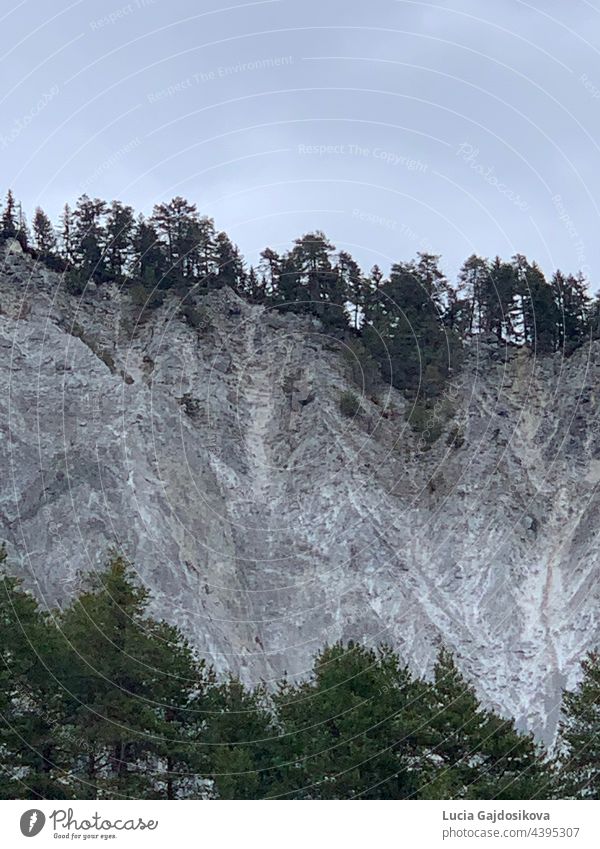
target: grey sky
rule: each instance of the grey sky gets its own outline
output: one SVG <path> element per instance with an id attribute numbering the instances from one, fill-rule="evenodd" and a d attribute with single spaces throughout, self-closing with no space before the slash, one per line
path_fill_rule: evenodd
<path id="1" fill-rule="evenodd" d="M 2 87 L 0 121 L 3 190 L 10 185 L 30 213 L 38 203 L 56 218 L 63 203 L 83 193 L 121 199 L 144 211 L 177 193 L 188 197 L 230 234 L 251 261 L 265 245 L 283 248 L 307 229 L 324 229 L 338 248 L 348 248 L 365 267 L 408 258 L 424 248 L 439 252 L 452 276 L 467 254 L 527 254 L 546 270 L 586 268 L 594 291 L 600 286 L 599 212 L 600 10 L 584 0 L 449 0 L 435 3 L 377 0 L 364 4 L 334 0 L 278 0 L 244 4 L 182 0 L 27 0 L 17 3 L 5 0 L 0 9 Z"/>

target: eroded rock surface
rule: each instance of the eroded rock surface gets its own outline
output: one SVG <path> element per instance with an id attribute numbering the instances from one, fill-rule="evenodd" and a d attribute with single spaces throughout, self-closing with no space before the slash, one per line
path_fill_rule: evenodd
<path id="1" fill-rule="evenodd" d="M 440 641 L 447 643 L 485 701 L 547 739 L 553 735 L 561 687 L 574 684 L 582 653 L 599 642 L 598 494 L 600 447 L 597 423 L 600 347 L 596 342 L 566 360 L 558 355 L 539 360 L 524 351 L 474 339 L 462 370 L 438 406 L 443 435 L 426 451 L 405 421 L 406 402 L 399 393 L 382 388 L 375 400 L 362 396 L 360 414 L 352 421 L 339 413 L 339 394 L 350 386 L 348 361 L 316 322 L 247 305 L 226 289 L 206 295 L 200 304 L 206 319 L 198 330 L 185 323 L 173 299 L 137 325 L 139 311 L 113 287 L 100 287 L 78 299 L 66 295 L 61 278 L 14 251 L 0 265 L 0 420 L 4 476 L 0 523 L 12 560 L 31 588 L 49 605 L 67 599 L 81 583 L 80 573 L 104 561 L 111 545 L 126 550 L 153 594 L 155 610 L 182 627 L 219 669 L 235 669 L 249 682 L 305 673 L 317 648 L 339 639 L 394 642 L 418 672 L 428 672 Z"/>

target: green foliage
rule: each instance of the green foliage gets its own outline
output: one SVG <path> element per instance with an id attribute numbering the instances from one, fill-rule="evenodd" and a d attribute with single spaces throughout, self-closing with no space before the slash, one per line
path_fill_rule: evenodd
<path id="1" fill-rule="evenodd" d="M 58 244 L 51 222 L 39 207 L 33 220 L 36 255 L 54 269 L 67 272 L 67 287 L 75 296 L 83 293 L 87 280 L 126 282 L 133 303 L 144 308 L 141 318 L 161 303 L 161 294 L 169 289 L 184 300 L 190 293 L 228 286 L 252 303 L 316 317 L 331 336 L 346 340 L 356 357 L 353 379 L 359 384 L 377 383 L 380 377 L 413 398 L 421 394 L 426 402 L 441 396 L 452 372 L 460 368 L 463 342 L 474 334 L 493 334 L 499 343 L 524 344 L 541 356 L 561 351 L 568 356 L 591 336 L 599 336 L 598 304 L 591 303 L 583 276 L 556 272 L 549 283 L 536 263 L 517 253 L 510 261 L 470 256 L 461 268 L 456 286 L 449 284 L 434 254 L 420 253 L 413 260 L 394 263 L 387 278 L 376 265 L 367 276 L 347 251 L 337 251 L 324 233 L 316 230 L 296 239 L 291 249 L 281 255 L 268 247 L 262 253 L 258 269 L 245 269 L 243 258 L 225 232 L 216 232 L 213 219 L 199 214 L 196 205 L 179 196 L 155 206 L 150 218 L 135 217 L 132 208 L 116 200 L 109 203 L 83 195 L 72 212 L 68 204 L 64 207 Z M 0 232 L 3 237 L 15 236 L 27 251 L 29 238 L 25 216 L 9 190 L 5 203 Z M 194 326 L 193 307 L 182 308 L 182 316 Z"/>
<path id="2" fill-rule="evenodd" d="M 342 352 L 345 360 L 349 363 L 351 372 L 350 376 L 354 383 L 365 393 L 370 393 L 374 391 L 381 381 L 381 372 L 378 364 L 367 350 L 360 338 L 355 337 L 351 337 L 344 341 L 342 348 Z"/>
<path id="3" fill-rule="evenodd" d="M 360 400 L 356 394 L 350 390 L 346 390 L 341 393 L 339 403 L 339 408 L 342 415 L 349 418 L 353 418 L 359 414 L 361 410 L 361 405 Z"/>
<path id="4" fill-rule="evenodd" d="M 273 695 L 261 686 L 249 690 L 236 677 L 219 680 L 175 627 L 148 616 L 148 595 L 123 557 L 113 556 L 105 570 L 88 578 L 87 587 L 62 610 L 44 614 L 16 579 L 4 575 L 0 585 L 0 797 L 5 798 L 215 798 L 374 799 L 431 798 L 513 799 L 544 798 L 551 793 L 552 770 L 530 736 L 519 733 L 512 722 L 482 708 L 471 686 L 463 679 L 448 651 L 441 650 L 430 682 L 415 677 L 390 647 L 367 648 L 355 643 L 338 643 L 319 652 L 308 680 L 297 683 L 284 680 Z M 584 682 L 577 693 L 566 696 L 562 738 L 562 786 L 578 797 L 597 797 L 598 656 L 586 660 Z"/>
<path id="5" fill-rule="evenodd" d="M 322 651 L 316 658 L 311 679 L 303 684 L 282 683 L 275 699 L 277 714 L 286 733 L 282 793 L 295 798 L 319 799 L 378 798 L 399 799 L 417 795 L 420 786 L 428 780 L 433 765 L 427 756 L 420 758 L 420 747 L 427 744 L 428 736 L 423 710 L 426 689 L 421 682 L 416 682 L 390 649 L 382 647 L 377 651 L 352 643 L 345 645 L 339 643 Z"/>
<path id="6" fill-rule="evenodd" d="M 420 401 L 415 403 L 412 407 L 408 408 L 406 414 L 407 420 L 416 434 L 420 437 L 424 450 L 429 448 L 440 438 L 442 431 L 442 423 L 439 412 L 435 404 L 428 403 L 427 401 Z"/>
<path id="7" fill-rule="evenodd" d="M 574 692 L 565 692 L 563 697 L 562 714 L 559 731 L 559 763 L 558 778 L 561 796 L 569 798 L 600 799 L 600 653 L 596 651 L 589 653 L 582 663 L 583 679 Z"/>

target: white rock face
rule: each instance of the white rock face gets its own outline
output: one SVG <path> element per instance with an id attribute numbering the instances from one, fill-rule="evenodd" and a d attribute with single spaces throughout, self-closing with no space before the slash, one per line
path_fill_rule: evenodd
<path id="1" fill-rule="evenodd" d="M 155 611 L 182 627 L 218 669 L 236 669 L 248 682 L 306 673 L 318 648 L 339 639 L 394 643 L 418 672 L 428 673 L 441 640 L 450 647 L 485 702 L 549 740 L 555 728 L 561 688 L 575 683 L 580 658 L 599 642 L 598 485 L 600 474 L 597 391 L 600 384 L 600 346 L 595 343 L 569 358 L 534 359 L 526 352 L 473 342 L 463 369 L 440 406 L 444 433 L 427 452 L 405 421 L 406 403 L 397 392 L 382 389 L 376 403 L 363 396 L 361 414 L 353 421 L 339 414 L 339 393 L 350 387 L 347 361 L 317 323 L 244 304 L 226 289 L 203 299 L 204 327 L 195 330 L 184 322 L 173 299 L 136 327 L 139 311 L 113 287 L 102 287 L 79 300 L 65 295 L 61 279 L 22 256 L 7 254 L 0 265 L 0 418 L 4 474 L 0 522 L 14 567 L 47 605 L 68 599 L 81 583 L 80 573 L 104 562 L 111 545 L 127 552 L 153 595 Z"/>

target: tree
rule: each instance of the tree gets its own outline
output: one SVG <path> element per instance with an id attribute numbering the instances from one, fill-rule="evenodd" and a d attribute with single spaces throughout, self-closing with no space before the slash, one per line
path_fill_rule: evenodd
<path id="1" fill-rule="evenodd" d="M 67 202 L 64 206 L 61 216 L 61 232 L 60 241 L 61 251 L 63 258 L 67 264 L 71 264 L 74 260 L 73 247 L 73 214 L 71 208 Z"/>
<path id="2" fill-rule="evenodd" d="M 429 724 L 432 732 L 432 752 L 441 759 L 440 776 L 449 798 L 493 799 L 510 799 L 543 798 L 547 795 L 549 777 L 541 751 L 536 746 L 531 736 L 518 733 L 512 722 L 482 708 L 472 686 L 465 681 L 449 652 L 442 647 L 435 666 Z"/>
<path id="3" fill-rule="evenodd" d="M 202 282 L 208 289 L 217 269 L 215 246 L 214 224 L 211 219 L 198 217 L 196 205 L 190 203 L 179 195 L 167 203 L 155 205 L 150 222 L 158 234 L 165 247 L 168 266 L 165 281 L 167 285 L 183 285 L 187 289 L 195 282 Z"/>
<path id="4" fill-rule="evenodd" d="M 237 678 L 232 677 L 219 686 L 212 698 L 212 713 L 209 719 L 206 740 L 211 749 L 211 759 L 215 794 L 221 799 L 263 799 L 275 794 L 280 786 L 277 755 L 279 735 L 273 714 L 270 709 L 265 688 L 261 685 L 249 691 Z"/>
<path id="5" fill-rule="evenodd" d="M 279 292 L 281 268 L 282 260 L 278 253 L 267 247 L 260 255 L 261 259 L 259 266 L 259 271 L 264 282 L 264 290 L 266 299 L 272 302 L 277 302 L 280 298 L 280 292 Z"/>
<path id="6" fill-rule="evenodd" d="M 558 341 L 558 335 L 559 315 L 552 287 L 546 280 L 542 272 L 535 263 L 531 264 L 525 261 L 521 265 L 519 277 L 519 293 L 521 298 L 522 312 L 523 342 L 539 354 L 552 353 L 557 349 Z"/>
<path id="7" fill-rule="evenodd" d="M 600 653 L 592 650 L 581 664 L 583 677 L 575 692 L 564 692 L 562 706 L 562 717 L 559 727 L 558 751 L 559 755 L 559 777 L 560 795 L 564 797 L 586 799 L 600 799 Z"/>
<path id="8" fill-rule="evenodd" d="M 161 721 L 160 688 L 164 680 L 164 648 L 157 639 L 156 624 L 146 617 L 148 594 L 134 579 L 132 572 L 122 557 L 114 556 L 106 571 L 90 578 L 91 588 L 80 595 L 60 616 L 59 627 L 69 657 L 58 677 L 64 683 L 66 707 L 65 737 L 74 741 L 71 753 L 73 763 L 72 780 L 77 798 L 141 797 L 148 793 L 152 771 L 161 748 L 160 740 L 164 729 Z"/>
<path id="9" fill-rule="evenodd" d="M 511 263 L 504 262 L 497 256 L 489 267 L 489 273 L 484 287 L 483 296 L 484 328 L 486 332 L 494 333 L 499 341 L 506 339 L 510 340 L 516 338 L 515 327 L 517 280 L 514 267 Z"/>
<path id="10" fill-rule="evenodd" d="M 10 576 L 4 571 L 6 552 L 1 548 L 0 606 L 0 798 L 68 798 L 66 790 L 67 763 L 57 734 L 62 718 L 62 695 L 60 686 L 49 672 L 48 664 L 57 649 L 56 633 L 49 618 L 42 613 L 32 595 L 24 591 L 20 581 Z"/>
<path id="11" fill-rule="evenodd" d="M 108 275 L 113 279 L 120 281 L 131 260 L 134 223 L 134 216 L 132 208 L 114 200 L 108 209 L 106 221 L 106 267 Z"/>
<path id="12" fill-rule="evenodd" d="M 351 642 L 346 645 L 339 643 L 322 651 L 315 659 L 311 680 L 298 684 L 283 682 L 275 699 L 278 718 L 282 725 L 282 742 L 285 746 L 280 755 L 284 763 L 282 786 L 283 794 L 297 798 L 316 799 L 380 798 L 395 799 L 414 797 L 429 778 L 430 763 L 419 757 L 426 733 L 421 715 L 424 690 L 420 682 L 414 682 L 407 668 L 402 666 L 396 654 L 385 646 L 375 651 Z"/>
<path id="13" fill-rule="evenodd" d="M 367 297 L 369 289 L 360 269 L 349 253 L 341 251 L 338 258 L 337 269 L 340 282 L 340 290 L 343 294 L 345 301 L 349 303 L 351 320 L 351 325 L 354 330 L 359 330 L 364 317 Z"/>
<path id="14" fill-rule="evenodd" d="M 106 210 L 106 202 L 99 199 L 91 199 L 85 194 L 78 199 L 73 217 L 74 224 L 72 242 L 73 257 L 84 281 L 91 279 L 103 280 L 105 275 L 104 252 L 106 241 L 106 231 L 104 225 L 104 217 Z"/>
<path id="15" fill-rule="evenodd" d="M 245 274 L 244 265 L 238 249 L 231 241 L 225 232 L 221 232 L 217 234 L 215 247 L 217 270 L 217 285 L 220 287 L 225 285 L 230 287 L 239 294 L 243 294 L 245 287 Z"/>
<path id="16" fill-rule="evenodd" d="M 5 238 L 15 238 L 17 234 L 16 205 L 12 191 L 9 189 L 7 193 L 4 210 L 2 216 L 2 236 Z"/>
<path id="17" fill-rule="evenodd" d="M 485 328 L 484 322 L 485 306 L 485 296 L 489 279 L 489 268 L 488 261 L 472 253 L 460 269 L 458 291 L 459 295 L 466 303 L 467 320 L 465 329 L 469 334 L 482 332 Z"/>
<path id="18" fill-rule="evenodd" d="M 150 294 L 157 288 L 165 288 L 165 278 L 167 270 L 167 263 L 164 251 L 157 232 L 153 225 L 140 215 L 137 220 L 133 237 L 133 249 L 132 272 L 134 281 L 139 282 Z"/>
<path id="19" fill-rule="evenodd" d="M 44 211 L 38 206 L 35 211 L 33 222 L 34 244 L 41 258 L 45 260 L 50 257 L 56 252 L 57 244 L 56 236 L 53 225 Z"/>
<path id="20" fill-rule="evenodd" d="M 154 665 L 156 680 L 153 697 L 157 705 L 157 720 L 162 730 L 156 742 L 157 762 L 154 795 L 167 799 L 192 798 L 206 795 L 213 751 L 206 743 L 209 725 L 215 709 L 216 677 L 213 669 L 197 657 L 191 646 L 176 627 L 161 622 L 151 624 L 150 634 L 154 643 Z"/>
<path id="21" fill-rule="evenodd" d="M 420 253 L 416 262 L 393 264 L 389 278 L 381 283 L 367 313 L 368 321 L 363 331 L 365 345 L 380 366 L 384 377 L 396 387 L 414 395 L 420 391 L 427 400 L 440 394 L 457 354 L 459 339 L 444 326 L 444 308 L 447 300 L 448 284 L 438 265 L 438 257 Z"/>
<path id="22" fill-rule="evenodd" d="M 294 303 L 299 311 L 312 313 L 318 317 L 330 328 L 348 326 L 345 311 L 345 296 L 344 287 L 337 268 L 333 264 L 332 260 L 335 248 L 321 231 L 307 234 L 296 240 L 293 249 L 285 258 L 285 271 L 281 272 L 280 289 L 284 288 L 283 275 L 287 275 L 285 299 Z"/>
<path id="23" fill-rule="evenodd" d="M 558 333 L 557 348 L 561 350 L 567 355 L 571 353 L 587 338 L 588 328 L 588 318 L 590 311 L 590 300 L 585 279 L 581 274 L 566 276 L 558 269 L 553 276 L 551 284 L 558 314 Z"/>

